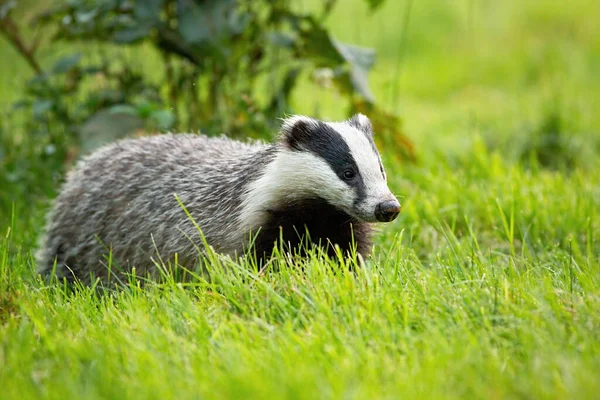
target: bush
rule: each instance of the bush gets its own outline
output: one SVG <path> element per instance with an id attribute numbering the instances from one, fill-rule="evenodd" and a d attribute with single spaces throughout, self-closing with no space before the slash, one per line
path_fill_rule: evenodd
<path id="1" fill-rule="evenodd" d="M 0 9 L 0 30 L 28 61 L 38 74 L 27 85 L 25 97 L 17 106 L 29 112 L 27 131 L 44 137 L 53 145 L 62 148 L 77 145 L 85 152 L 114 139 L 137 132 L 173 130 L 200 130 L 208 134 L 226 132 L 232 136 L 259 136 L 276 129 L 276 118 L 293 111 L 290 98 L 302 73 L 316 77 L 312 83 L 329 85 L 346 97 L 348 114 L 358 111 L 367 112 L 373 120 L 380 141 L 397 146 L 399 156 L 415 158 L 411 144 L 398 130 L 400 120 L 377 107 L 367 81 L 367 75 L 375 61 L 375 51 L 340 42 L 332 37 L 323 24 L 335 4 L 335 0 L 324 1 L 320 15 L 295 12 L 289 0 L 100 0 L 71 0 L 50 7 L 34 17 L 33 22 L 52 38 L 48 46 L 65 48 L 64 43 L 98 43 L 104 50 L 99 62 L 91 63 L 86 54 L 72 53 L 62 57 L 50 68 L 42 68 L 36 58 L 37 45 L 25 46 L 11 15 L 16 2 L 5 2 Z M 139 70 L 120 59 L 121 49 L 128 46 L 147 46 L 160 53 L 159 82 L 150 79 L 148 72 Z M 367 0 L 374 9 L 382 0 Z M 55 132 L 67 133 L 64 137 Z"/>

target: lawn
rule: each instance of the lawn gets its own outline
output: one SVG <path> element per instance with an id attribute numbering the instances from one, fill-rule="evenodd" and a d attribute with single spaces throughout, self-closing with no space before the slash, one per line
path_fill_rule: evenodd
<path id="1" fill-rule="evenodd" d="M 259 273 L 250 266 L 212 262 L 212 282 L 200 279 L 187 287 L 173 282 L 101 296 L 87 287 L 73 292 L 36 281 L 32 256 L 50 196 L 55 194 L 61 177 L 48 173 L 44 160 L 27 158 L 28 148 L 36 145 L 10 110 L 31 73 L 6 42 L 0 39 L 0 143 L 18 147 L 18 151 L 0 147 L 0 168 L 9 164 L 4 158 L 17 153 L 23 172 L 3 182 L 10 182 L 0 193 L 0 398 L 179 398 L 407 398 L 474 398 L 591 399 L 600 397 L 600 50 L 600 2 L 592 0 L 560 1 L 389 1 L 371 16 L 361 0 L 340 3 L 328 24 L 339 39 L 377 48 L 379 59 L 370 81 L 380 104 L 401 116 L 403 130 L 414 142 L 420 157 L 417 163 L 392 162 L 394 148 L 381 148 L 391 190 L 399 195 L 404 209 L 398 220 L 379 229 L 373 258 L 353 275 L 316 254 L 299 267 L 282 258 L 279 272 Z M 336 119 L 344 114 L 335 95 L 304 88 L 295 95 L 297 111 Z M 133 49 L 131 60 L 146 60 L 143 49 Z M 309 10 L 317 0 L 300 3 Z"/>

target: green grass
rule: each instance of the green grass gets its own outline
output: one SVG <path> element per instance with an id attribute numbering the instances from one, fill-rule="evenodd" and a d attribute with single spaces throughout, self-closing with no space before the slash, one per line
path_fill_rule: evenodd
<path id="1" fill-rule="evenodd" d="M 367 268 L 350 275 L 315 255 L 302 266 L 283 264 L 278 272 L 258 273 L 249 266 L 212 263 L 213 282 L 199 279 L 187 288 L 172 282 L 100 297 L 88 289 L 71 292 L 42 284 L 33 277 L 32 251 L 42 227 L 45 205 L 57 184 L 42 160 L 26 158 L 32 141 L 9 112 L 0 121 L 4 143 L 16 143 L 27 173 L 0 195 L 0 398 L 553 398 L 575 399 L 597 398 L 600 388 L 600 115 L 600 31 L 597 27 L 600 5 L 597 1 L 454 2 L 429 0 L 413 2 L 406 41 L 402 40 L 405 3 L 389 0 L 382 10 L 367 18 L 363 2 L 356 0 L 337 8 L 330 24 L 340 39 L 376 47 L 381 57 L 371 81 L 381 105 L 402 115 L 404 131 L 418 144 L 419 164 L 391 164 L 393 148 L 382 149 L 391 187 L 402 199 L 404 213 L 377 236 L 375 253 Z M 0 104 L 6 105 L 18 98 L 29 71 L 1 39 L 0 88 Z M 343 115 L 337 96 L 306 87 L 296 97 L 297 111 L 329 117 Z M 531 161 L 528 151 L 556 133 L 569 145 L 553 149 L 547 166 Z M 130 56 L 134 63 L 145 50 L 134 49 Z M 0 149 L 0 160 L 10 149 Z"/>

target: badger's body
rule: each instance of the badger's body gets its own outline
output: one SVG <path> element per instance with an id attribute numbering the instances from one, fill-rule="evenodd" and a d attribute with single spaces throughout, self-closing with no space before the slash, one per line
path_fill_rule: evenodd
<path id="1" fill-rule="evenodd" d="M 306 117 L 293 117 L 285 120 L 278 142 L 272 144 L 244 143 L 224 138 L 211 138 L 192 134 L 164 135 L 125 140 L 106 146 L 81 161 L 69 175 L 50 213 L 45 237 L 38 255 L 38 272 L 44 277 L 54 271 L 59 278 L 88 282 L 94 278 L 107 279 L 110 265 L 112 277 L 127 274 L 135 267 L 137 276 L 156 273 L 155 261 L 175 261 L 190 268 L 195 265 L 203 242 L 198 226 L 207 243 L 220 253 L 239 256 L 251 251 L 260 258 L 270 255 L 277 240 L 283 238 L 286 245 L 297 246 L 307 230 L 312 242 L 326 246 L 331 253 L 333 243 L 348 251 L 354 243 L 359 253 L 366 255 L 370 249 L 370 222 L 391 220 L 397 215 L 400 206 L 387 187 L 379 156 L 373 143 L 370 122 L 361 114 L 346 122 L 326 123 Z"/>

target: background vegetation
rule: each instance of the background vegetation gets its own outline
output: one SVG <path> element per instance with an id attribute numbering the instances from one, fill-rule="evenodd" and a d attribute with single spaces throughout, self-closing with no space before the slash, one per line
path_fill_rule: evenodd
<path id="1" fill-rule="evenodd" d="M 172 110 L 173 90 L 164 71 L 165 59 L 151 38 L 125 46 L 90 40 L 48 43 L 54 24 L 28 23 L 52 2 L 21 2 L 10 12 L 28 46 L 35 42 L 36 28 L 45 33 L 35 55 L 41 69 L 60 73 L 50 87 L 68 86 L 72 66 L 117 65 L 119 77 L 142 75 L 147 92 L 119 86 L 127 95 L 101 104 L 95 97 L 105 82 L 95 82 L 97 71 L 67 94 L 36 90 L 35 71 L 4 38 L 0 43 L 0 397 L 155 398 L 323 397 L 530 398 L 595 398 L 600 391 L 600 262 L 600 169 L 600 103 L 600 4 L 594 0 L 458 1 L 433 0 L 376 2 L 353 0 L 336 3 L 325 20 L 317 19 L 335 40 L 374 49 L 377 55 L 369 73 L 369 92 L 338 77 L 351 71 L 352 62 L 333 57 L 327 65 L 320 59 L 331 47 L 310 53 L 289 51 L 284 69 L 271 67 L 255 79 L 252 101 L 226 105 L 214 120 L 201 109 L 210 83 L 198 78 L 199 93 L 181 93 Z M 370 267 L 354 275 L 333 273 L 317 254 L 302 268 L 291 264 L 278 273 L 259 274 L 248 265 L 213 265 L 215 280 L 183 288 L 172 282 L 101 298 L 85 288 L 72 295 L 34 280 L 32 254 L 47 207 L 67 169 L 88 141 L 77 127 L 105 105 L 143 121 L 136 129 L 176 128 L 270 137 L 279 112 L 298 112 L 334 119 L 367 104 L 382 120 L 381 146 L 392 190 L 402 196 L 403 216 L 381 231 Z M 273 104 L 271 72 L 278 71 L 277 83 L 294 67 L 301 67 L 290 92 Z M 320 16 L 327 1 L 290 2 L 292 13 Z M 186 67 L 173 55 L 174 77 L 206 70 Z M 188 107 L 190 95 L 198 96 L 197 114 Z M 245 74 L 239 85 L 246 86 L 254 77 Z M 235 97 L 232 86 L 218 95 Z"/>

